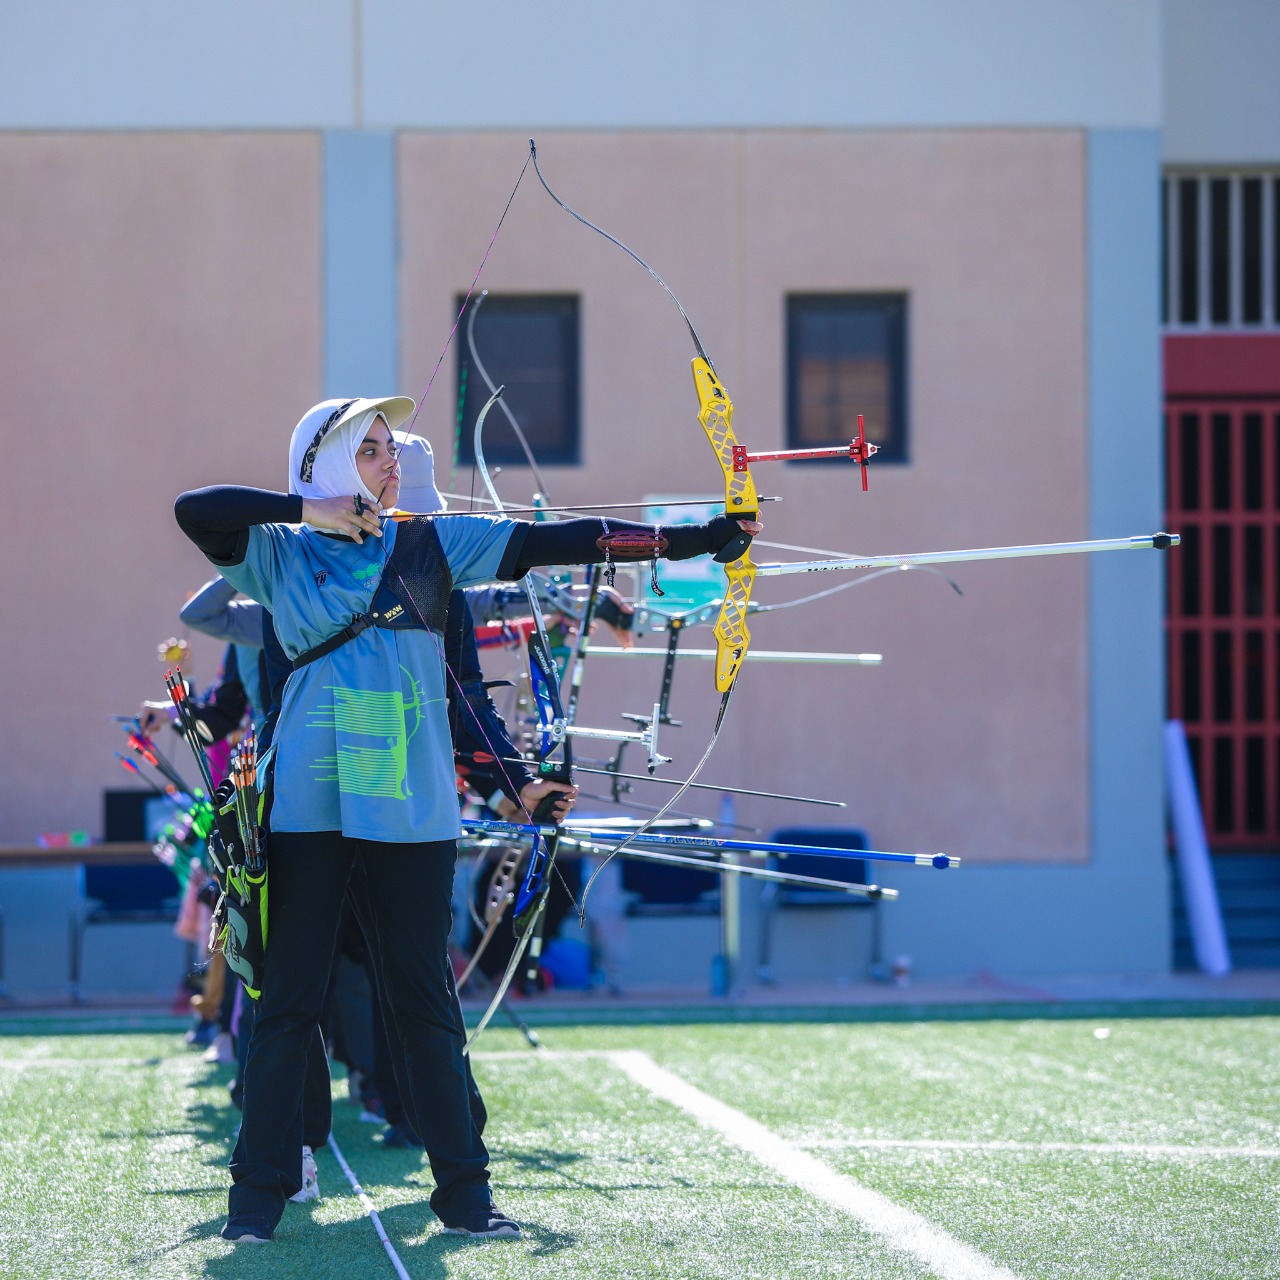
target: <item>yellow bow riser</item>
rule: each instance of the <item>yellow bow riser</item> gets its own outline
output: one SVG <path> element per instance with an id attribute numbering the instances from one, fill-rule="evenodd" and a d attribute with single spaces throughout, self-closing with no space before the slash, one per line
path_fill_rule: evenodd
<path id="1" fill-rule="evenodd" d="M 715 452 L 725 478 L 727 515 L 755 520 L 759 504 L 756 489 L 749 470 L 734 471 L 733 452 L 737 442 L 732 429 L 733 404 L 708 361 L 700 356 L 693 360 L 692 369 L 699 405 L 698 418 Z M 717 691 L 725 693 L 732 687 L 749 646 L 750 634 L 746 624 L 747 609 L 756 572 L 748 547 L 740 558 L 726 564 L 727 587 L 724 600 L 714 628 L 717 648 L 715 682 Z"/>

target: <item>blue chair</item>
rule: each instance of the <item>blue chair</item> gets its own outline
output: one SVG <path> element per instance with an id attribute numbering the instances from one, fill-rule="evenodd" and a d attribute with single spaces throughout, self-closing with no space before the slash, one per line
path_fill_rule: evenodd
<path id="1" fill-rule="evenodd" d="M 72 911 L 70 921 L 70 994 L 73 1001 L 81 1001 L 81 975 L 84 931 L 89 925 L 119 923 L 175 923 L 178 915 L 180 891 L 178 881 L 170 869 L 157 861 L 153 865 L 139 864 L 81 866 L 79 870 L 79 900 Z"/>
<path id="2" fill-rule="evenodd" d="M 716 915 L 719 911 L 719 873 L 708 870 L 623 858 L 621 882 L 628 899 L 626 914 L 632 917 L 687 915 Z"/>
<path id="3" fill-rule="evenodd" d="M 862 911 L 869 914 L 871 942 L 867 973 L 872 978 L 882 977 L 880 900 L 835 891 L 766 881 L 760 897 L 760 962 L 756 977 L 763 983 L 773 983 L 771 946 L 773 919 L 779 909 L 826 909 Z M 767 865 L 772 869 L 799 875 L 856 884 L 874 883 L 869 861 L 861 858 L 835 859 L 812 855 L 787 855 L 768 859 Z M 866 832 L 860 828 L 780 828 L 769 837 L 772 843 L 812 845 L 857 851 L 871 848 Z"/>

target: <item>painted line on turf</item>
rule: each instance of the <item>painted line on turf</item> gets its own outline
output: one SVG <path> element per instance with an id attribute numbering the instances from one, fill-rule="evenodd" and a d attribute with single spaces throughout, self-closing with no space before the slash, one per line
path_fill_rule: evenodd
<path id="1" fill-rule="evenodd" d="M 925 1264 L 941 1280 L 1018 1280 L 1014 1273 L 989 1261 L 984 1255 L 907 1208 L 837 1172 L 740 1111 L 716 1099 L 658 1065 L 648 1054 L 634 1050 L 617 1050 L 606 1055 L 610 1063 L 655 1096 L 674 1105 L 790 1181 L 833 1206 L 851 1215 L 895 1250 L 909 1254 Z"/>
<path id="2" fill-rule="evenodd" d="M 801 1140 L 796 1144 L 807 1149 L 900 1149 L 922 1151 L 940 1151 L 1046 1153 L 1135 1156 L 1153 1159 L 1280 1159 L 1280 1148 L 1243 1147 L 1199 1147 L 1185 1145 L 1087 1142 L 1075 1143 L 1048 1141 L 1038 1143 L 1007 1140 L 991 1140 L 987 1141 L 882 1139 L 851 1137 Z"/>
<path id="3" fill-rule="evenodd" d="M 90 1070 L 94 1072 L 136 1070 L 142 1069 L 172 1071 L 181 1074 L 194 1074 L 196 1068 L 206 1065 L 202 1058 L 161 1058 L 102 1059 L 37 1057 L 0 1059 L 0 1071 L 59 1070 Z"/>
<path id="4" fill-rule="evenodd" d="M 405 1269 L 381 1222 L 380 1218 L 373 1204 L 359 1183 L 337 1144 L 336 1139 L 331 1132 L 327 1145 L 335 1157 L 347 1179 L 368 1215 L 396 1273 L 400 1280 L 412 1280 Z"/>

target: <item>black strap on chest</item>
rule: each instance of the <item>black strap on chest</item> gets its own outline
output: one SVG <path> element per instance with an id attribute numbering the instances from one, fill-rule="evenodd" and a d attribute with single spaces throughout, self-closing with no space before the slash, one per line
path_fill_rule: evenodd
<path id="1" fill-rule="evenodd" d="M 419 517 L 398 522 L 395 545 L 385 567 L 369 611 L 357 615 L 339 632 L 293 659 L 292 666 L 295 671 L 334 651 L 372 626 L 388 629 L 429 629 L 444 633 L 453 580 L 433 520 Z"/>

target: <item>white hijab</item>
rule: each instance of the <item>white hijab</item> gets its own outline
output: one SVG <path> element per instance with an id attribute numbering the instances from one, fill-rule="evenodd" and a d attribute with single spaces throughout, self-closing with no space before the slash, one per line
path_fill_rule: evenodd
<path id="1" fill-rule="evenodd" d="M 313 499 L 358 494 L 369 506 L 380 507 L 379 499 L 363 482 L 355 463 L 355 455 L 376 418 L 381 416 L 391 429 L 406 421 L 413 410 L 413 401 L 402 396 L 379 400 L 328 400 L 312 407 L 296 425 L 291 438 L 289 460 L 289 492 Z"/>

